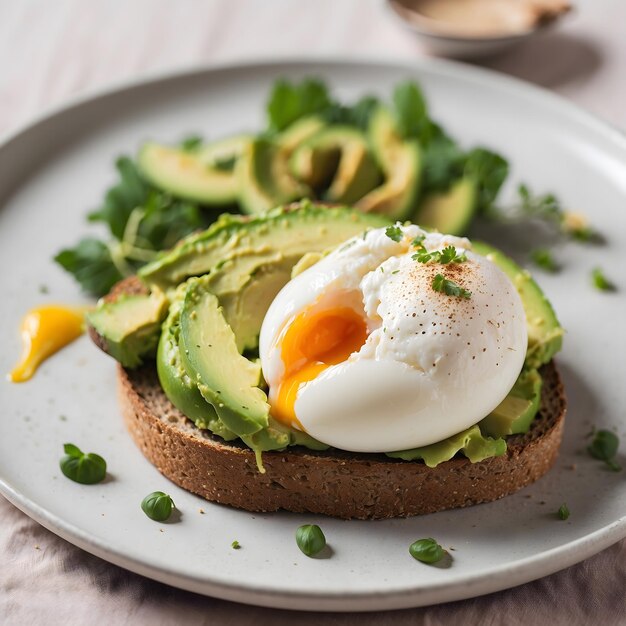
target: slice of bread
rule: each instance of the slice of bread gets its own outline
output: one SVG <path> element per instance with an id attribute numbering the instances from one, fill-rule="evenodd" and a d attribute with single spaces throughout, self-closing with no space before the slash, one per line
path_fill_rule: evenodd
<path id="1" fill-rule="evenodd" d="M 118 366 L 118 387 L 120 404 L 127 427 L 143 454 L 168 478 L 181 487 L 212 501 L 256 512 L 284 510 L 325 514 L 342 518 L 375 519 L 417 515 L 492 501 L 510 494 L 535 481 L 548 471 L 556 460 L 561 441 L 566 407 L 563 385 L 555 365 L 551 362 L 542 368 L 543 385 L 540 410 L 528 433 L 507 437 L 507 454 L 473 463 L 461 456 L 432 468 L 419 461 L 410 462 L 389 458 L 382 454 L 351 453 L 334 449 L 319 452 L 300 447 L 293 447 L 281 452 L 263 452 L 264 475 L 258 471 L 254 452 L 241 442 L 227 442 L 197 427 L 172 405 L 162 390 L 153 363 L 131 371 Z M 127 279 L 115 287 L 106 299 L 113 299 L 121 293 L 140 293 L 143 286 L 135 279 Z M 102 338 L 90 328 L 90 335 L 98 345 L 106 350 Z"/>

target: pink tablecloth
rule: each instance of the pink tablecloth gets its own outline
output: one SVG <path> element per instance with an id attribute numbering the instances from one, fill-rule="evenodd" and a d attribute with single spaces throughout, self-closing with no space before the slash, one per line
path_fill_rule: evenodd
<path id="1" fill-rule="evenodd" d="M 377 0 L 318 0 L 306 3 L 293 0 L 226 0 L 220 1 L 114 0 L 87 2 L 79 0 L 25 0 L 0 4 L 0 134 L 71 95 L 145 73 L 203 63 L 268 56 L 287 58 L 301 54 L 392 56 L 408 59 L 422 53 L 411 35 L 401 30 Z M 300 614 L 238 605 L 179 591 L 130 573 L 90 555 L 49 533 L 0 497 L 0 623 L 7 624 L 108 623 L 113 624 L 301 624 L 518 624 L 626 624 L 626 542 L 620 543 L 578 565 L 538 581 L 510 590 L 481 598 L 421 609 L 364 615 Z M 577 14 L 560 30 L 485 64 L 553 89 L 622 128 L 626 128 L 626 5 L 623 0 L 579 1 Z"/>

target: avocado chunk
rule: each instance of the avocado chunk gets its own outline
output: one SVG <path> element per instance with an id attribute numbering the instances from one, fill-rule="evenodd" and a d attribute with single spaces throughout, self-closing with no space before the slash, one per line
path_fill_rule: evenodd
<path id="1" fill-rule="evenodd" d="M 384 182 L 361 198 L 354 206 L 365 212 L 377 212 L 385 215 L 394 220 L 403 220 L 409 217 L 415 210 L 419 196 L 422 166 L 422 157 L 420 147 L 416 140 L 403 140 L 398 132 L 392 114 L 384 107 L 378 107 L 371 116 L 368 128 L 368 136 L 373 152 L 384 175 Z"/>
<path id="2" fill-rule="evenodd" d="M 199 153 L 186 151 L 178 148 L 161 145 L 153 142 L 143 144 L 138 156 L 138 165 L 144 177 L 153 184 L 177 197 L 209 205 L 216 206 L 233 204 L 237 199 L 239 191 L 237 179 L 233 172 L 213 167 L 201 158 Z"/>
<path id="3" fill-rule="evenodd" d="M 478 195 L 475 180 L 469 177 L 463 177 L 453 183 L 447 191 L 428 194 L 423 199 L 413 217 L 412 221 L 420 226 L 434 229 L 442 233 L 457 235 L 461 235 L 465 233 L 476 211 Z"/>
<path id="4" fill-rule="evenodd" d="M 536 369 L 523 370 L 514 386 L 502 402 L 487 416 L 479 424 L 482 431 L 493 437 L 502 437 L 508 435 L 527 432 L 539 408 L 541 395 L 542 378 Z"/>
<path id="5" fill-rule="evenodd" d="M 163 292 L 156 287 L 150 294 L 122 295 L 113 301 L 101 300 L 95 309 L 86 315 L 88 322 L 104 341 L 106 352 L 127 368 L 135 368 L 142 364 L 144 358 L 154 356 L 157 346 L 162 322 L 167 314 L 168 302 Z"/>
<path id="6" fill-rule="evenodd" d="M 235 165 L 237 158 L 241 155 L 248 144 L 254 139 L 251 135 L 241 134 L 204 144 L 198 148 L 195 152 L 198 159 L 207 166 L 221 170 L 232 171 Z"/>
<path id="7" fill-rule="evenodd" d="M 306 252 L 321 252 L 371 228 L 389 225 L 389 221 L 378 215 L 366 215 L 346 207 L 328 207 L 316 205 L 306 201 L 299 204 L 275 209 L 263 215 L 251 217 L 237 216 L 223 216 L 208 229 L 183 239 L 177 247 L 140 269 L 139 275 L 146 284 L 159 286 L 165 290 L 178 285 L 189 277 L 202 275 L 230 263 L 241 269 L 239 275 L 249 276 L 258 268 L 266 264 L 283 260 L 290 269 Z"/>
<path id="8" fill-rule="evenodd" d="M 457 453 L 461 453 L 473 463 L 478 462 L 490 457 L 500 456 L 506 453 L 507 446 L 505 440 L 500 438 L 495 439 L 484 435 L 477 424 L 468 429 L 439 442 L 418 448 L 395 452 L 385 453 L 388 457 L 401 459 L 407 461 L 423 460 L 428 467 L 434 467 L 453 458 Z"/>
<path id="9" fill-rule="evenodd" d="M 156 358 L 157 372 L 161 386 L 169 399 L 184 415 L 193 421 L 198 428 L 208 429 L 228 441 L 238 437 L 223 425 L 212 405 L 203 398 L 195 382 L 191 380 L 182 363 L 180 356 L 179 342 L 180 338 L 180 316 L 187 285 L 183 283 L 176 291 L 171 303 L 169 313 L 163 325 Z"/>
<path id="10" fill-rule="evenodd" d="M 180 328 L 179 345 L 181 361 L 191 381 L 195 382 L 203 398 L 213 406 L 220 420 L 227 428 L 238 436 L 251 435 L 268 426 L 270 408 L 265 394 L 259 387 L 261 376 L 260 365 L 245 358 L 238 351 L 234 333 L 226 321 L 217 298 L 210 290 L 206 277 L 191 278 L 187 283 L 180 316 Z"/>
<path id="11" fill-rule="evenodd" d="M 298 179 L 318 188 L 329 180 L 335 174 L 324 197 L 331 202 L 348 203 L 355 202 L 378 185 L 380 178 L 379 170 L 369 151 L 366 139 L 359 130 L 348 126 L 332 126 L 322 130 L 300 145 L 293 154 L 290 160 L 290 169 Z"/>
<path id="12" fill-rule="evenodd" d="M 237 346 L 240 352 L 252 350 L 258 347 L 258 341 L 261 325 L 267 311 L 278 293 L 291 278 L 291 261 L 283 262 L 279 261 L 259 268 L 245 279 L 245 274 L 241 275 L 243 284 L 240 288 L 222 292 L 223 282 L 220 275 L 222 271 L 229 271 L 238 272 L 235 268 L 231 270 L 225 268 L 212 275 L 208 282 L 214 292 L 218 297 L 224 313 L 225 318 L 235 334 Z"/>
<path id="13" fill-rule="evenodd" d="M 236 172 L 240 191 L 239 202 L 243 212 L 250 214 L 261 213 L 282 204 L 312 195 L 310 188 L 294 178 L 289 170 L 289 158 L 297 146 L 322 128 L 324 123 L 321 119 L 311 116 L 299 120 L 273 139 L 258 138 L 247 145 L 237 163 Z"/>
<path id="14" fill-rule="evenodd" d="M 310 195 L 310 189 L 293 178 L 288 168 L 288 159 L 277 143 L 264 139 L 257 139 L 250 144 L 243 153 L 237 163 L 236 170 L 240 190 L 239 201 L 242 209 L 245 213 L 252 214 L 262 213 L 278 205 Z"/>
<path id="15" fill-rule="evenodd" d="M 550 361 L 561 348 L 564 331 L 559 322 L 552 306 L 528 271 L 523 269 L 500 251 L 482 242 L 472 241 L 472 249 L 492 261 L 508 276 L 520 295 L 526 313 L 528 336 L 528 346 L 525 364 L 526 368 L 537 368 Z"/>
<path id="16" fill-rule="evenodd" d="M 276 137 L 276 142 L 280 147 L 282 156 L 288 159 L 300 144 L 306 141 L 323 129 L 326 124 L 322 118 L 315 116 L 307 116 L 296 121 Z"/>

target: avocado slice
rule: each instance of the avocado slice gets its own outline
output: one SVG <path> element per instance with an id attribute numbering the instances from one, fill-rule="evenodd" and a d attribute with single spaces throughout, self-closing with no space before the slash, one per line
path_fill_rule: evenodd
<path id="1" fill-rule="evenodd" d="M 454 182 L 447 191 L 429 194 L 424 197 L 413 217 L 412 221 L 420 226 L 434 229 L 442 233 L 457 235 L 461 235 L 465 233 L 477 209 L 478 192 L 477 185 L 472 177 L 463 177 Z"/>
<path id="2" fill-rule="evenodd" d="M 323 119 L 317 116 L 307 116 L 296 121 L 276 137 L 276 142 L 280 147 L 282 155 L 288 159 L 300 144 L 304 142 L 322 130 L 326 124 Z"/>
<path id="3" fill-rule="evenodd" d="M 289 169 L 289 158 L 298 145 L 320 130 L 325 124 L 319 117 L 311 116 L 297 121 L 282 133 L 272 139 L 260 137 L 247 145 L 237 163 L 236 170 L 240 191 L 239 202 L 243 211 L 249 214 L 257 214 L 285 203 L 312 195 L 310 188 L 294 178 Z"/>
<path id="4" fill-rule="evenodd" d="M 101 300 L 95 309 L 86 315 L 88 322 L 105 342 L 105 351 L 127 368 L 135 368 L 142 364 L 144 358 L 154 356 L 157 346 L 161 323 L 167 314 L 168 300 L 161 290 L 155 288 L 150 294 L 122 295 L 111 301 Z"/>
<path id="5" fill-rule="evenodd" d="M 241 155 L 245 148 L 253 139 L 252 135 L 240 134 L 204 144 L 195 151 L 197 158 L 203 163 L 211 167 L 221 170 L 233 170 L 237 158 Z"/>
<path id="6" fill-rule="evenodd" d="M 231 431 L 239 436 L 252 435 L 268 426 L 270 408 L 265 394 L 259 387 L 261 376 L 260 365 L 245 358 L 238 351 L 234 333 L 225 319 L 217 297 L 211 292 L 207 277 L 191 278 L 187 283 L 180 315 L 179 346 L 181 361 L 191 381 L 195 383 L 203 398 L 213 406 L 221 422 Z"/>
<path id="7" fill-rule="evenodd" d="M 376 212 L 381 213 L 395 220 L 405 220 L 415 211 L 420 189 L 422 162 L 420 146 L 416 140 L 403 140 L 398 132 L 392 115 L 385 107 L 378 107 L 372 114 L 368 127 L 368 136 L 372 149 L 385 178 L 383 183 L 356 202 L 355 207 L 365 212 Z"/>
<path id="8" fill-rule="evenodd" d="M 278 144 L 266 139 L 256 139 L 245 150 L 237 163 L 236 170 L 240 190 L 239 201 L 242 209 L 245 213 L 252 214 L 261 213 L 278 205 L 310 195 L 310 189 L 293 178 L 289 172 L 287 157 Z"/>
<path id="9" fill-rule="evenodd" d="M 502 402 L 486 417 L 479 424 L 481 431 L 493 437 L 502 437 L 507 435 L 527 432 L 539 408 L 541 395 L 542 379 L 536 368 L 528 370 L 523 370 L 512 389 Z"/>
<path id="10" fill-rule="evenodd" d="M 293 266 L 306 252 L 321 252 L 371 228 L 387 226 L 390 222 L 380 215 L 366 215 L 347 207 L 326 207 L 305 201 L 295 205 L 277 208 L 263 215 L 252 217 L 229 215 L 223 216 L 208 229 L 183 239 L 179 245 L 156 260 L 140 269 L 138 273 L 144 282 L 167 289 L 176 286 L 191 276 L 203 275 L 215 269 L 219 264 L 232 263 L 246 270 L 239 273 L 248 276 L 257 268 L 282 259 Z"/>
<path id="11" fill-rule="evenodd" d="M 380 183 L 380 174 L 377 166 L 369 151 L 365 136 L 357 129 L 347 126 L 332 126 L 322 130 L 300 145 L 294 152 L 290 160 L 291 171 L 300 180 L 310 185 L 321 186 L 335 174 L 324 197 L 331 202 L 354 203 Z"/>
<path id="12" fill-rule="evenodd" d="M 495 263 L 509 278 L 515 286 L 521 298 L 526 313 L 528 333 L 528 346 L 525 364 L 527 368 L 537 368 L 550 361 L 561 348 L 564 331 L 559 322 L 552 306 L 528 271 L 523 269 L 500 251 L 485 243 L 472 241 L 472 249 Z"/>
<path id="13" fill-rule="evenodd" d="M 213 167 L 202 159 L 199 152 L 190 152 L 152 142 L 148 142 L 141 147 L 137 162 L 142 174 L 153 184 L 177 197 L 213 206 L 228 205 L 236 202 L 239 191 L 238 181 L 233 172 Z"/>
<path id="14" fill-rule="evenodd" d="M 213 291 L 218 297 L 224 313 L 225 318 L 234 332 L 238 349 L 242 352 L 256 349 L 258 345 L 258 339 L 262 322 L 269 307 L 278 293 L 291 278 L 291 261 L 270 264 L 262 266 L 250 275 L 241 274 L 243 285 L 238 289 L 233 289 L 225 292 L 220 289 L 222 271 L 237 273 L 237 268 L 221 270 L 211 276 L 209 283 Z"/>
<path id="15" fill-rule="evenodd" d="M 180 316 L 187 284 L 182 284 L 176 291 L 171 303 L 169 313 L 163 325 L 158 347 L 156 360 L 157 372 L 161 386 L 169 399 L 184 415 L 193 421 L 198 428 L 208 429 L 226 440 L 232 440 L 238 437 L 223 425 L 213 406 L 203 398 L 196 384 L 191 380 L 181 361 L 179 345 L 180 333 Z"/>

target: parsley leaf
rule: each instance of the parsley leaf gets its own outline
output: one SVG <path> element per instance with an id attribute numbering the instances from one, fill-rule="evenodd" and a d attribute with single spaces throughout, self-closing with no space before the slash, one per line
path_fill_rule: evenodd
<path id="1" fill-rule="evenodd" d="M 322 81 L 315 79 L 306 79 L 299 83 L 294 83 L 281 79 L 274 84 L 266 107 L 270 130 L 280 132 L 299 119 L 306 116 L 324 112 L 331 106 L 331 101 L 327 87 Z"/>
<path id="2" fill-rule="evenodd" d="M 508 162 L 500 155 L 485 148 L 479 147 L 472 150 L 467 154 L 464 169 L 464 174 L 472 177 L 476 181 L 478 188 L 478 207 L 480 211 L 488 212 L 492 207 L 503 183 L 508 175 L 509 169 Z"/>
<path id="3" fill-rule="evenodd" d="M 428 253 L 423 247 L 411 257 L 421 263 L 427 263 L 433 260 L 441 264 L 460 263 L 467 261 L 466 255 L 464 252 L 457 254 L 455 247 L 450 245 L 442 250 L 436 250 Z"/>
<path id="4" fill-rule="evenodd" d="M 389 238 L 396 242 L 400 242 L 403 237 L 403 233 L 402 228 L 396 225 L 386 227 L 385 233 Z"/>
<path id="5" fill-rule="evenodd" d="M 612 471 L 618 471 L 622 470 L 615 460 L 619 446 L 619 439 L 613 432 L 605 430 L 599 430 L 594 432 L 594 438 L 588 447 L 587 450 L 592 457 L 604 461 Z"/>
<path id="6" fill-rule="evenodd" d="M 413 240 L 411 244 L 414 247 L 420 249 L 424 249 L 423 242 L 425 240 L 426 236 L 425 234 L 421 234 L 421 235 L 416 236 Z"/>
<path id="7" fill-rule="evenodd" d="M 539 248 L 531 251 L 531 260 L 539 267 L 549 272 L 554 273 L 560 271 L 561 267 L 555 260 L 551 252 L 544 248 Z"/>
<path id="8" fill-rule="evenodd" d="M 456 263 L 460 263 L 465 262 L 467 258 L 464 252 L 457 254 L 455 246 L 450 245 L 441 250 L 439 256 L 439 263 L 443 264 Z"/>
<path id="9" fill-rule="evenodd" d="M 445 293 L 446 295 L 468 299 L 471 297 L 471 292 L 461 287 L 457 284 L 447 279 L 442 274 L 438 274 L 433 278 L 432 287 L 434 291 Z"/>
<path id="10" fill-rule="evenodd" d="M 559 508 L 557 514 L 560 520 L 566 520 L 568 519 L 570 515 L 570 511 L 566 503 L 563 503 Z"/>
<path id="11" fill-rule="evenodd" d="M 406 138 L 416 138 L 426 144 L 424 140 L 428 138 L 431 122 L 428 116 L 426 102 L 422 92 L 418 85 L 410 80 L 397 85 L 394 90 L 392 95 L 397 126 L 402 136 Z"/>
<path id="12" fill-rule="evenodd" d="M 616 286 L 613 282 L 606 278 L 601 268 L 596 267 L 592 271 L 592 280 L 594 285 L 598 290 L 605 291 L 616 291 Z"/>
<path id="13" fill-rule="evenodd" d="M 330 124 L 336 124 L 353 126 L 364 131 L 367 130 L 371 115 L 375 109 L 379 104 L 379 100 L 372 96 L 364 96 L 354 104 L 348 106 L 333 102 L 328 109 L 323 114 L 324 119 Z"/>
<path id="14" fill-rule="evenodd" d="M 423 193 L 447 190 L 453 182 L 463 175 L 465 160 L 465 155 L 456 142 L 446 135 L 437 124 L 433 124 L 431 128 L 432 135 L 427 145 L 422 147 L 423 156 L 422 189 Z"/>
<path id="15" fill-rule="evenodd" d="M 192 152 L 196 150 L 201 146 L 203 142 L 203 138 L 198 135 L 191 135 L 186 137 L 180 142 L 180 146 L 183 150 L 188 152 Z"/>
<path id="16" fill-rule="evenodd" d="M 88 219 L 93 222 L 103 222 L 108 226 L 111 233 L 116 239 L 122 240 L 130 214 L 133 210 L 144 203 L 149 192 L 150 188 L 141 175 L 135 163 L 128 156 L 123 156 L 117 159 L 115 165 L 119 175 L 119 181 L 106 192 L 103 205 L 97 210 L 89 214 Z"/>
<path id="17" fill-rule="evenodd" d="M 75 247 L 62 250 L 53 258 L 57 263 L 74 276 L 84 290 L 92 295 L 99 296 L 108 292 L 115 283 L 122 279 L 122 274 L 114 263 L 108 246 L 99 240 L 92 238 L 84 238 Z"/>

